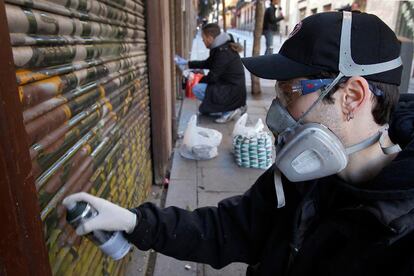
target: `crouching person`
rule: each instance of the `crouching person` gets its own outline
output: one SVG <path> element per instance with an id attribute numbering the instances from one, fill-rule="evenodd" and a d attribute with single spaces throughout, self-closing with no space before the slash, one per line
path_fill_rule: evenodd
<path id="1" fill-rule="evenodd" d="M 199 111 L 203 114 L 222 115 L 215 121 L 218 123 L 225 123 L 246 112 L 246 90 L 244 69 L 238 52 L 242 50 L 241 46 L 228 34 L 224 32 L 220 32 L 219 26 L 214 23 L 206 24 L 202 29 L 202 38 L 205 45 L 210 51 L 209 57 L 205 60 L 197 61 L 189 61 L 188 66 L 192 69 L 209 69 L 209 73 L 200 80 L 200 83 L 194 86 L 193 92 L 198 99 L 202 101 Z"/>

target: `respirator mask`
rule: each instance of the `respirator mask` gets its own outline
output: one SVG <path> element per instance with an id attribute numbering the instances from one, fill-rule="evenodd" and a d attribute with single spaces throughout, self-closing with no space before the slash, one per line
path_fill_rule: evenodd
<path id="1" fill-rule="evenodd" d="M 318 123 L 303 123 L 304 117 L 342 80 L 346 77 L 370 75 L 394 69 L 401 65 L 400 57 L 390 61 L 376 64 L 363 65 L 357 64 L 351 58 L 351 35 L 352 15 L 348 12 L 344 12 L 342 25 L 339 66 L 340 72 L 335 79 L 301 80 L 291 88 L 302 95 L 319 91 L 319 97 L 303 115 L 296 121 L 285 108 L 278 99 L 274 99 L 267 115 L 266 123 L 277 139 L 276 144 L 276 156 L 275 163 L 277 168 L 292 182 L 311 180 L 335 174 L 341 171 L 348 165 L 348 155 L 364 149 L 379 141 L 384 154 L 392 154 L 401 150 L 397 144 L 384 148 L 382 139 L 387 130 L 387 125 L 382 128 L 374 135 L 356 144 L 346 148 L 334 133 L 325 126 Z M 379 97 L 382 91 L 370 86 L 370 90 Z M 276 192 L 280 201 L 280 192 L 281 186 L 276 186 Z M 284 205 L 284 198 L 282 202 L 278 202 L 278 207 Z"/>
<path id="2" fill-rule="evenodd" d="M 275 162 L 278 169 L 292 182 L 303 181 L 320 178 L 338 173 L 346 167 L 348 162 L 348 155 L 364 149 L 374 144 L 379 141 L 381 148 L 386 155 L 400 151 L 400 147 L 396 144 L 389 147 L 383 147 L 383 137 L 387 130 L 388 124 L 381 128 L 377 133 L 366 139 L 356 144 L 346 148 L 344 146 L 337 136 L 324 125 L 317 123 L 308 123 L 302 124 L 300 120 L 296 121 L 283 106 L 278 99 L 274 99 L 267 115 L 266 123 L 277 139 L 276 144 L 276 157 Z"/>

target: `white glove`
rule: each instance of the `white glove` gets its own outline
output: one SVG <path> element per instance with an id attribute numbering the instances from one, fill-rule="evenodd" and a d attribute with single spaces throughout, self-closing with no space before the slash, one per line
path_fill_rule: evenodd
<path id="1" fill-rule="evenodd" d="M 183 69 L 182 75 L 186 78 L 188 79 L 191 73 L 192 74 L 193 74 L 192 69 L 185 69 L 184 71 Z"/>
<path id="2" fill-rule="evenodd" d="M 64 199 L 62 203 L 67 208 L 77 202 L 82 201 L 89 203 L 93 208 L 97 210 L 98 215 L 82 224 L 75 230 L 78 235 L 83 235 L 95 230 L 118 231 L 124 231 L 127 233 L 131 233 L 136 226 L 137 218 L 136 214 L 111 202 L 101 198 L 93 196 L 84 192 L 73 194 Z"/>

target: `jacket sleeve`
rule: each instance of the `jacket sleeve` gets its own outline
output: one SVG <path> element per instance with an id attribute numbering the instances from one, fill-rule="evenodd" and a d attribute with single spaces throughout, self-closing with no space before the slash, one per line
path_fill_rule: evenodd
<path id="1" fill-rule="evenodd" d="M 189 211 L 175 207 L 161 209 L 150 203 L 145 203 L 136 209 L 139 222 L 132 233 L 125 236 L 141 250 L 147 250 L 151 248 L 161 253 L 178 259 L 210 264 L 213 268 L 221 268 L 232 262 L 243 262 L 251 264 L 256 263 L 272 228 L 273 221 L 272 217 L 286 211 L 282 209 L 277 209 L 275 191 L 273 183 L 273 170 L 269 168 L 244 195 L 229 198 L 219 202 L 218 207 L 206 207 L 197 209 L 193 211 Z"/>
<path id="2" fill-rule="evenodd" d="M 189 61 L 188 64 L 189 68 L 192 69 L 210 69 L 210 63 L 211 63 L 209 58 L 205 60 L 199 60 Z"/>
<path id="3" fill-rule="evenodd" d="M 277 23 L 284 19 L 284 17 L 285 16 L 281 15 L 277 17 L 276 18 L 276 23 Z"/>
<path id="4" fill-rule="evenodd" d="M 228 64 L 232 62 L 233 61 L 229 59 L 229 52 L 225 50 L 221 50 L 219 49 L 214 55 L 211 59 L 211 64 L 209 69 L 210 69 L 209 73 L 200 80 L 200 83 L 204 83 L 211 84 L 215 83 L 219 81 L 221 75 L 225 72 L 228 67 Z"/>
<path id="5" fill-rule="evenodd" d="M 414 140 L 414 94 L 401 94 L 398 105 L 395 108 L 391 116 L 391 120 L 390 124 L 389 133 L 390 137 L 393 142 L 399 144 L 404 149 L 410 142 Z"/>

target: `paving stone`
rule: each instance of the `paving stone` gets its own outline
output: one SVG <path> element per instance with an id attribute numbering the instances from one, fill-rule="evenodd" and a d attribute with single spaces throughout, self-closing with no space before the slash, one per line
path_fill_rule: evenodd
<path id="1" fill-rule="evenodd" d="M 266 109 L 262 106 L 257 106 L 259 107 L 253 106 L 248 106 L 248 108 L 247 112 L 249 115 L 252 114 L 266 114 Z"/>
<path id="2" fill-rule="evenodd" d="M 168 187 L 168 191 L 165 205 L 166 207 L 171 206 L 175 206 L 183 208 L 189 210 L 194 210 L 197 206 L 197 185 L 196 181 L 184 180 L 171 180 Z"/>
<path id="3" fill-rule="evenodd" d="M 148 259 L 150 254 L 149 251 L 142 251 L 138 249 L 135 247 L 133 247 L 132 251 L 129 255 L 130 260 L 126 268 L 126 270 L 125 275 L 129 275 L 144 276 L 148 268 Z"/>
<path id="4" fill-rule="evenodd" d="M 197 276 L 197 264 L 193 262 L 180 261 L 162 254 L 158 253 L 157 256 L 153 276 Z M 188 270 L 186 266 L 191 266 Z"/>
<path id="5" fill-rule="evenodd" d="M 226 149 L 224 146 L 218 149 L 219 153 L 218 156 L 213 159 L 210 160 L 200 161 L 197 162 L 197 168 L 227 168 L 231 170 L 236 169 L 238 168 L 237 164 L 234 162 L 234 158 L 232 153 L 230 152 L 231 148 L 228 145 Z"/>
<path id="6" fill-rule="evenodd" d="M 183 157 L 179 154 L 179 149 L 176 149 L 173 156 L 173 160 L 170 178 L 170 180 L 189 180 L 194 182 L 195 184 L 197 175 L 194 173 L 196 170 L 196 161 L 194 160 L 190 160 Z"/>
<path id="7" fill-rule="evenodd" d="M 254 173 L 255 169 L 242 168 L 238 168 L 231 170 L 225 167 L 219 168 L 201 168 L 201 170 L 198 170 L 198 185 L 204 187 L 206 191 L 234 192 L 243 192 L 247 190 L 252 184 L 250 180 L 251 174 Z"/>

